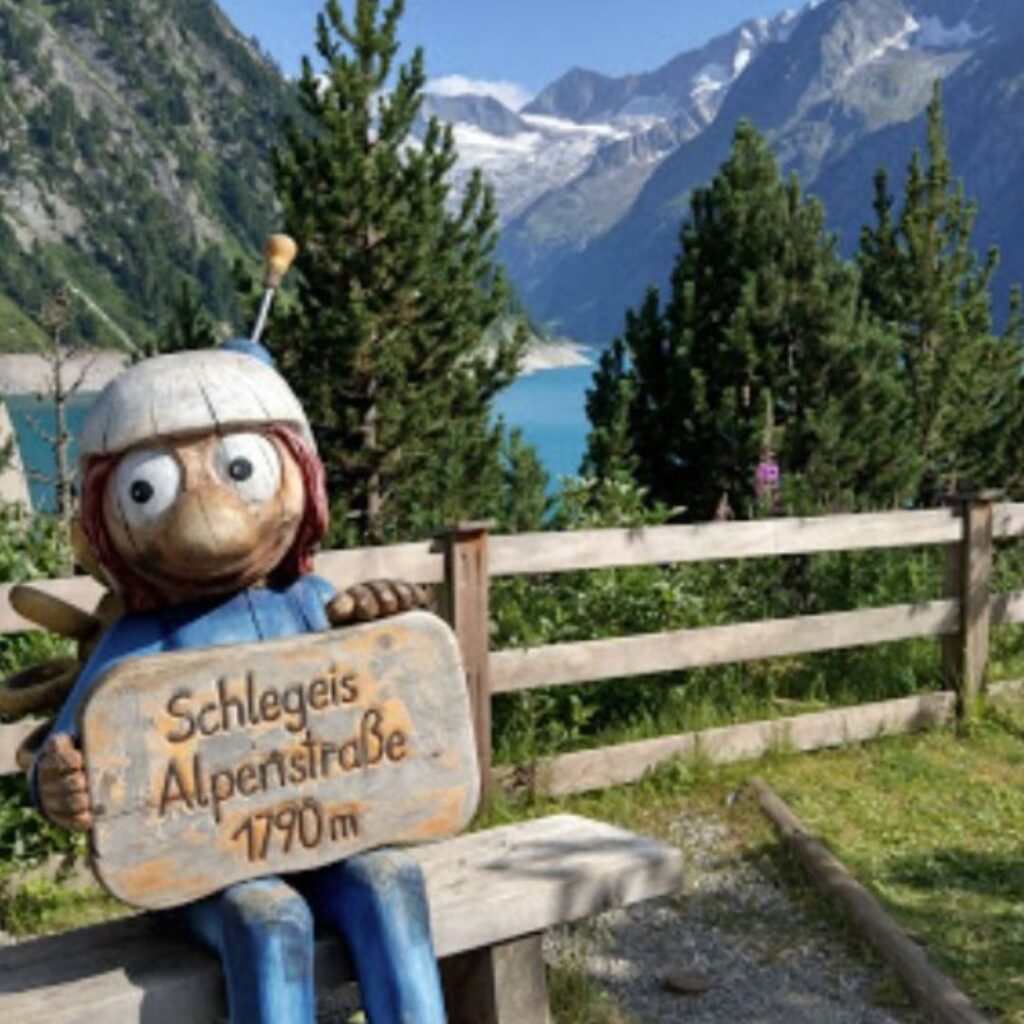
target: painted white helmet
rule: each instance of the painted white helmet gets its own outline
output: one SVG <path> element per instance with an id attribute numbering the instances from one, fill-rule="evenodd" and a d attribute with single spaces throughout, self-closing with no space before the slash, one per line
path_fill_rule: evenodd
<path id="1" fill-rule="evenodd" d="M 274 368 L 265 349 L 248 342 L 236 342 L 217 349 L 185 351 L 156 356 L 129 367 L 107 384 L 97 397 L 87 417 L 79 443 L 79 459 L 83 464 L 92 456 L 116 454 L 141 443 L 170 436 L 258 426 L 266 424 L 284 424 L 296 430 L 315 452 L 315 446 L 306 415 L 286 381 Z"/>

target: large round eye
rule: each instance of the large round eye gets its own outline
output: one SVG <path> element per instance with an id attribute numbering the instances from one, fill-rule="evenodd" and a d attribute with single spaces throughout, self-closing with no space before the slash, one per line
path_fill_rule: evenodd
<path id="1" fill-rule="evenodd" d="M 281 483 L 282 468 L 277 449 L 265 436 L 253 433 L 235 433 L 224 436 L 219 442 L 216 453 L 217 474 L 248 503 L 262 503 L 271 499 L 277 492 Z"/>
<path id="2" fill-rule="evenodd" d="M 163 515 L 176 499 L 181 487 L 181 469 L 175 457 L 164 449 L 139 449 L 128 454 L 117 466 L 114 483 L 119 508 L 129 527 L 149 523 Z"/>

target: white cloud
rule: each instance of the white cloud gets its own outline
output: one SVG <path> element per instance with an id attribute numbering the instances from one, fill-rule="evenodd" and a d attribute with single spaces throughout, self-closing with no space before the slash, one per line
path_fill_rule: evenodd
<path id="1" fill-rule="evenodd" d="M 518 111 L 530 101 L 532 94 L 514 82 L 473 79 L 462 75 L 452 74 L 429 81 L 426 86 L 427 92 L 442 96 L 475 95 L 491 96 L 513 111 Z"/>
<path id="2" fill-rule="evenodd" d="M 920 30 L 915 40 L 919 46 L 926 48 L 943 49 L 954 49 L 964 47 L 981 37 L 982 33 L 978 33 L 967 21 L 962 21 L 950 27 L 945 26 L 939 17 L 925 17 L 920 24 Z"/>

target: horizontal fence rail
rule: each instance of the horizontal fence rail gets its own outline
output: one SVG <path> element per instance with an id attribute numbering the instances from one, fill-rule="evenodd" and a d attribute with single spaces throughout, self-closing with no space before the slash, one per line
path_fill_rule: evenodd
<path id="1" fill-rule="evenodd" d="M 744 522 L 716 522 L 692 525 L 490 536 L 489 541 L 489 576 L 495 577 L 557 573 L 607 568 L 732 560 L 862 550 L 951 545 L 960 543 L 963 529 L 959 511 L 952 509 L 842 515 L 811 518 L 783 518 Z M 375 578 L 393 578 L 428 585 L 445 582 L 445 555 L 443 545 L 437 541 L 323 552 L 316 557 L 316 572 L 338 587 Z M 92 608 L 103 592 L 99 584 L 86 577 L 33 581 L 35 585 L 84 608 Z M 1001 540 L 1024 535 L 1024 503 L 1007 503 L 994 507 L 993 537 Z M 0 585 L 0 635 L 35 628 L 11 610 L 7 597 L 11 585 Z"/>
<path id="2" fill-rule="evenodd" d="M 491 655 L 493 692 L 499 693 L 650 674 L 825 651 L 923 637 L 950 636 L 959 629 L 960 605 L 954 599 L 929 602 L 677 631 L 497 652 Z"/>
<path id="3" fill-rule="evenodd" d="M 1006 539 L 1024 535 L 1024 503 L 1003 503 L 994 507 L 993 514 L 993 536 L 998 539 Z"/>
<path id="4" fill-rule="evenodd" d="M 992 625 L 1024 624 L 1024 589 L 991 596 L 991 621 Z"/>
<path id="5" fill-rule="evenodd" d="M 784 518 L 742 522 L 713 522 L 682 526 L 664 526 L 630 530 L 597 530 L 555 534 L 542 533 L 492 537 L 490 555 L 492 576 L 554 573 L 642 565 L 733 560 L 843 551 L 955 544 L 961 539 L 962 524 L 955 508 L 923 511 L 843 515 L 813 518 Z"/>
<path id="6" fill-rule="evenodd" d="M 993 542 L 1024 535 L 1024 503 L 998 503 L 983 494 L 945 509 L 504 536 L 490 536 L 485 524 L 460 524 L 433 541 L 320 553 L 315 570 L 339 588 L 379 577 L 440 586 L 439 605 L 459 638 L 466 669 L 485 784 L 490 774 L 490 701 L 495 694 L 678 671 L 721 664 L 800 655 L 922 637 L 942 639 L 946 691 L 917 698 L 898 707 L 866 705 L 823 720 L 801 715 L 787 729 L 795 750 L 833 743 L 839 729 L 852 739 L 942 719 L 954 705 L 965 710 L 980 690 L 987 665 L 989 626 L 1024 623 L 1024 589 L 1002 594 L 990 593 Z M 499 651 L 488 649 L 489 580 L 496 577 L 551 574 L 589 570 L 931 546 L 947 550 L 946 594 L 918 603 Z M 554 792 L 569 792 L 636 778 L 662 759 L 697 750 L 709 756 L 717 750 L 762 752 L 780 735 L 778 722 L 763 722 L 700 734 L 669 737 L 546 759 L 546 775 L 535 766 L 495 769 L 495 778 L 529 780 Z M 80 577 L 39 581 L 35 585 L 87 610 L 94 607 L 104 591 L 93 579 Z M 0 774 L 13 772 L 15 751 L 36 721 L 0 725 Z M 0 635 L 34 628 L 9 607 L 10 586 L 0 586 Z"/>
<path id="7" fill-rule="evenodd" d="M 755 759 L 776 751 L 806 752 L 926 729 L 949 722 L 956 706 L 955 692 L 936 692 L 922 695 L 758 722 L 712 728 L 700 731 L 620 744 L 614 747 L 580 751 L 542 759 L 533 765 L 496 769 L 501 783 L 511 789 L 540 790 L 551 796 L 564 796 L 612 785 L 634 783 L 655 766 L 677 757 L 694 757 L 716 766 Z"/>

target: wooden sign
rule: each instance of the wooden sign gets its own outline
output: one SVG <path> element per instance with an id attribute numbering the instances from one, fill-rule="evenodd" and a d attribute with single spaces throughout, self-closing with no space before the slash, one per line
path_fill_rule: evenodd
<path id="1" fill-rule="evenodd" d="M 120 900 L 154 910 L 186 903 L 246 878 L 311 869 L 374 847 L 439 839 L 460 832 L 475 811 L 480 784 L 465 680 L 454 635 L 442 620 L 419 611 L 371 624 L 271 642 L 188 651 L 128 660 L 112 668 L 95 688 L 82 713 L 81 731 L 94 813 L 93 866 L 100 881 Z"/>

